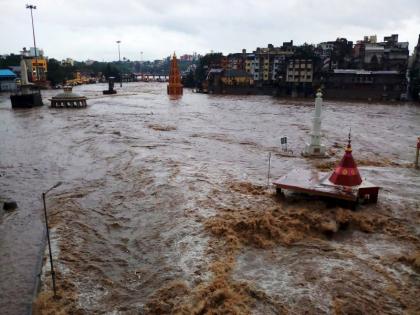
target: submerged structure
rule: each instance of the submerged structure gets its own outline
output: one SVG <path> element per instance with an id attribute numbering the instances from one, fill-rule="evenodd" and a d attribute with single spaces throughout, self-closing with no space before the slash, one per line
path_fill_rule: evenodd
<path id="1" fill-rule="evenodd" d="M 181 83 L 181 77 L 177 62 L 176 56 L 174 52 L 171 62 L 169 77 L 169 83 L 167 87 L 167 91 L 168 95 L 173 96 L 181 96 L 183 93 L 183 86 Z"/>
<path id="2" fill-rule="evenodd" d="M 351 139 L 349 133 L 349 140 L 343 158 L 332 173 L 318 172 L 317 170 L 297 169 L 280 178 L 273 183 L 276 187 L 277 193 L 283 195 L 284 190 L 295 192 L 304 193 L 310 195 L 326 197 L 347 202 L 353 209 L 359 202 L 370 203 L 376 203 L 378 198 L 379 187 L 374 185 L 366 180 L 362 180 L 357 165 L 352 156 Z"/>
<path id="3" fill-rule="evenodd" d="M 103 94 L 105 95 L 112 94 L 116 94 L 117 92 L 114 88 L 115 77 L 109 77 L 108 80 L 108 90 L 103 90 Z"/>
<path id="4" fill-rule="evenodd" d="M 22 59 L 20 63 L 21 69 L 21 81 L 20 90 L 16 93 L 10 96 L 12 108 L 30 108 L 36 106 L 42 106 L 43 104 L 42 98 L 39 87 L 38 87 L 31 83 L 29 83 L 27 69 L 25 61 Z"/>
<path id="5" fill-rule="evenodd" d="M 311 134 L 311 142 L 307 143 L 302 155 L 306 157 L 325 157 L 325 146 L 321 144 L 321 133 L 322 111 L 322 94 L 320 90 L 317 91 L 315 102 L 315 110 L 313 120 L 313 124 Z"/>
<path id="6" fill-rule="evenodd" d="M 86 100 L 88 99 L 84 96 L 81 96 L 77 94 L 72 92 L 72 87 L 70 86 L 66 86 L 63 88 L 64 92 L 60 93 L 50 99 L 51 103 L 51 107 L 56 108 L 83 108 L 87 106 Z"/>

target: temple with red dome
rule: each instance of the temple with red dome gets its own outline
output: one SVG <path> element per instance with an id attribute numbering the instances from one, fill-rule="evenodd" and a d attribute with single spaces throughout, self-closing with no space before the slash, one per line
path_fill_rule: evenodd
<path id="1" fill-rule="evenodd" d="M 177 62 L 176 56 L 174 52 L 171 62 L 169 77 L 169 83 L 167 87 L 167 91 L 168 95 L 173 96 L 179 96 L 183 94 L 183 86 L 181 83 L 181 77 Z"/>
<path id="2" fill-rule="evenodd" d="M 355 161 L 354 160 L 352 155 L 351 140 L 351 136 L 349 132 L 347 148 L 345 150 L 345 154 L 337 167 L 329 178 L 329 181 L 335 185 L 351 187 L 360 185 L 363 182 L 361 177 Z"/>
<path id="3" fill-rule="evenodd" d="M 353 209 L 359 202 L 368 203 L 376 203 L 378 198 L 379 187 L 370 183 L 361 177 L 356 163 L 352 154 L 351 139 L 350 134 L 343 158 L 332 173 L 328 173 L 320 172 L 314 169 L 296 169 L 285 175 L 273 182 L 278 194 L 283 195 L 283 190 L 318 196 L 327 197 L 331 199 L 341 200 L 350 204 Z"/>

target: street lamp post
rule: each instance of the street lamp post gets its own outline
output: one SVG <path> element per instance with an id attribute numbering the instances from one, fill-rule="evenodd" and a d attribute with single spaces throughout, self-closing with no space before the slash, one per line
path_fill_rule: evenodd
<path id="1" fill-rule="evenodd" d="M 62 184 L 60 181 L 46 191 L 42 193 L 43 204 L 44 210 L 45 223 L 46 227 L 47 237 L 49 252 L 50 264 L 52 281 L 53 287 L 54 297 L 57 297 L 56 290 L 55 273 L 54 269 L 53 262 L 51 247 L 50 236 L 48 222 L 48 217 L 46 207 L 46 202 L 45 198 L 47 193 L 54 189 Z"/>
<path id="2" fill-rule="evenodd" d="M 118 44 L 118 49 L 119 63 L 121 67 L 121 63 L 120 50 L 120 45 L 121 41 L 119 40 L 115 42 Z M 120 87 L 122 87 L 122 71 L 120 74 Z"/>
<path id="3" fill-rule="evenodd" d="M 36 45 L 36 41 L 34 28 L 33 13 L 32 11 L 36 9 L 36 6 L 27 4 L 25 8 L 30 9 L 31 14 L 31 18 L 33 35 L 34 48 L 35 58 L 35 71 L 36 81 L 38 81 L 39 80 L 38 69 L 37 50 Z"/>
<path id="4" fill-rule="evenodd" d="M 143 77 L 143 51 L 141 51 L 140 54 L 141 54 L 140 63 L 140 71 Z"/>

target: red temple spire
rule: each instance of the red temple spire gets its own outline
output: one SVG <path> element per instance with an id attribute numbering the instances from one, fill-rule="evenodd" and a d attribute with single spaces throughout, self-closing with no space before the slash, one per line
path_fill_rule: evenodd
<path id="1" fill-rule="evenodd" d="M 345 152 L 344 156 L 329 179 L 329 181 L 336 185 L 345 186 L 356 186 L 361 184 L 362 180 L 356 164 L 354 160 L 352 155 L 351 140 L 351 134 L 349 133 L 348 143 Z"/>
<path id="2" fill-rule="evenodd" d="M 170 95 L 182 95 L 183 93 L 183 86 L 181 83 L 181 77 L 180 72 L 178 68 L 177 61 L 175 53 L 174 53 L 171 61 L 169 77 L 169 83 L 167 87 L 167 93 Z"/>

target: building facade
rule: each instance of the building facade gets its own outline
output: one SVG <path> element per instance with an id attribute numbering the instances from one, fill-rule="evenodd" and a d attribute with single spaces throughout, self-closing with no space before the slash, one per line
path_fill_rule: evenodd
<path id="1" fill-rule="evenodd" d="M 14 91 L 15 91 L 17 87 L 16 84 L 16 77 L 17 77 L 15 73 L 8 69 L 0 69 L 0 92 L 9 91 L 7 92 Z"/>
<path id="2" fill-rule="evenodd" d="M 269 85 L 276 84 L 280 79 L 284 80 L 286 69 L 286 64 L 288 59 L 293 56 L 296 47 L 293 45 L 293 41 L 288 42 L 284 42 L 282 46 L 278 47 L 275 47 L 271 44 L 264 48 L 260 48 L 258 47 L 254 53 L 253 64 L 254 73 L 250 72 L 254 75 L 254 80 L 260 85 Z"/>
<path id="3" fill-rule="evenodd" d="M 291 59 L 288 63 L 286 77 L 286 82 L 293 83 L 312 83 L 313 79 L 313 61 L 309 59 Z"/>
<path id="4" fill-rule="evenodd" d="M 31 82 L 47 82 L 47 59 L 44 55 L 44 51 L 38 48 L 35 50 L 32 46 L 29 51 L 24 47 L 21 53 L 22 56 L 25 61 L 27 67 L 29 72 L 29 77 L 28 77 Z"/>
<path id="5" fill-rule="evenodd" d="M 400 100 L 405 92 L 407 88 L 405 79 L 405 75 L 396 70 L 386 71 L 376 71 L 349 69 L 335 69 L 324 76 L 322 83 L 324 94 L 326 98 L 339 98 L 363 100 Z"/>

